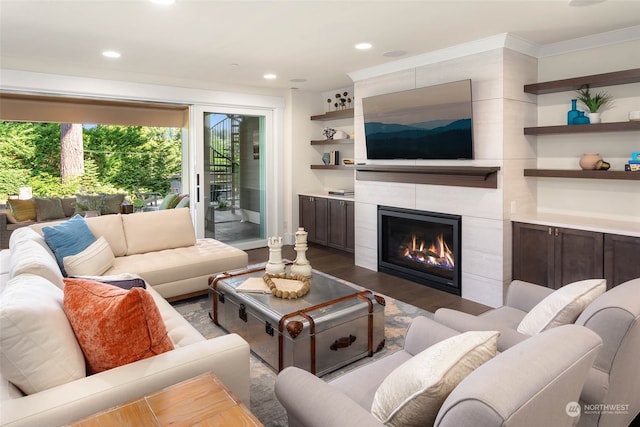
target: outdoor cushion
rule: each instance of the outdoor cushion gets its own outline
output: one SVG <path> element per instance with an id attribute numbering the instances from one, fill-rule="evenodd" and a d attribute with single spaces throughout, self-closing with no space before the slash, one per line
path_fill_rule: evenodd
<path id="1" fill-rule="evenodd" d="M 65 257 L 63 260 L 65 270 L 69 276 L 86 275 L 100 275 L 109 269 L 114 264 L 114 255 L 107 241 L 104 237 L 99 237 L 97 240 L 81 252 L 75 255 Z"/>
<path id="2" fill-rule="evenodd" d="M 518 332 L 529 335 L 534 335 L 548 329 L 565 324 L 574 323 L 578 317 L 589 304 L 606 291 L 606 279 L 590 279 L 576 282 L 563 286 L 546 297 L 528 312 L 517 327 Z"/>
<path id="3" fill-rule="evenodd" d="M 97 373 L 169 351 L 174 348 L 162 318 L 153 298 L 146 290 L 137 287 L 127 290 L 111 285 L 84 279 L 65 279 L 64 296 L 64 309 L 85 357 L 89 373 Z"/>
<path id="4" fill-rule="evenodd" d="M 116 214 L 120 213 L 120 208 L 124 200 L 125 196 L 124 194 L 102 194 L 103 202 L 101 210 L 102 215 Z"/>
<path id="5" fill-rule="evenodd" d="M 59 219 L 65 218 L 65 214 L 63 208 L 60 198 L 55 197 L 53 198 L 34 198 L 36 209 L 36 221 L 43 221 Z"/>
<path id="6" fill-rule="evenodd" d="M 79 215 L 75 215 L 71 219 L 52 226 L 43 227 L 42 231 L 46 242 L 55 255 L 59 266 L 63 274 L 66 275 L 63 262 L 64 257 L 77 254 L 85 249 L 96 240 L 88 226 L 85 219 Z"/>
<path id="7" fill-rule="evenodd" d="M 160 211 L 161 210 L 170 209 L 174 207 L 178 202 L 178 197 L 176 194 L 170 193 L 171 194 L 167 194 L 159 206 Z"/>
<path id="8" fill-rule="evenodd" d="M 495 331 L 474 331 L 460 334 L 435 344 L 406 361 L 387 376 L 376 391 L 371 411 L 377 419 L 389 426 L 412 426 L 433 425 L 439 410 L 446 398 L 461 381 L 478 367 L 495 356 L 497 351 L 497 340 L 499 333 Z"/>
<path id="9" fill-rule="evenodd" d="M 190 199 L 188 195 L 185 196 L 181 198 L 181 199 L 175 207 L 176 209 L 181 208 L 189 207 Z"/>
<path id="10" fill-rule="evenodd" d="M 17 386 L 26 394 L 31 394 L 84 377 L 86 374 L 84 357 L 62 307 L 63 291 L 39 276 L 28 274 L 24 274 L 9 281 L 0 301 L 0 349 L 2 377 Z"/>
<path id="11" fill-rule="evenodd" d="M 32 220 L 35 221 L 36 219 L 36 212 L 35 205 L 33 199 L 24 200 L 16 199 L 9 199 L 7 202 L 7 206 L 12 215 L 16 221 L 20 222 Z"/>

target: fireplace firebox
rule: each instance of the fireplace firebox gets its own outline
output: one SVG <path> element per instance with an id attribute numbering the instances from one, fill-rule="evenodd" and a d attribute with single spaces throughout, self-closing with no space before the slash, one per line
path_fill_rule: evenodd
<path id="1" fill-rule="evenodd" d="M 461 295 L 461 272 L 460 268 L 461 256 L 461 217 L 457 215 L 429 212 L 382 206 L 378 206 L 378 271 L 390 274 L 457 295 Z"/>

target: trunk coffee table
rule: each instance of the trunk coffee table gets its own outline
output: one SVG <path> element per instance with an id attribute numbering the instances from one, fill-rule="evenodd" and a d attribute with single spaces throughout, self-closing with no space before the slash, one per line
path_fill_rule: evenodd
<path id="1" fill-rule="evenodd" d="M 317 375 L 325 374 L 366 356 L 370 356 L 384 347 L 384 298 L 356 285 L 313 269 L 310 280 L 310 291 L 299 299 L 283 299 L 269 294 L 236 292 L 236 288 L 249 277 L 262 277 L 265 273 L 264 268 L 220 274 L 209 278 L 209 294 L 211 305 L 211 317 L 215 323 L 232 333 L 237 333 L 250 343 L 251 350 L 278 372 L 289 366 L 296 366 Z"/>

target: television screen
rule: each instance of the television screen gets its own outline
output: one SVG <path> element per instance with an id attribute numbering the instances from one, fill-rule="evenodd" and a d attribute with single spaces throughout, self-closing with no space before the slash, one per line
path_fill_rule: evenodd
<path id="1" fill-rule="evenodd" d="M 363 98 L 363 108 L 367 158 L 372 159 L 473 159 L 473 145 L 471 79 L 455 82 Z"/>

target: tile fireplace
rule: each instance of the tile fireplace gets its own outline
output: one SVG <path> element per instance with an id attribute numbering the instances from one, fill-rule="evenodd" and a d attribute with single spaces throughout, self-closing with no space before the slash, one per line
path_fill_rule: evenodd
<path id="1" fill-rule="evenodd" d="M 461 295 L 461 216 L 383 206 L 378 206 L 378 271 L 390 274 L 457 295 Z"/>

